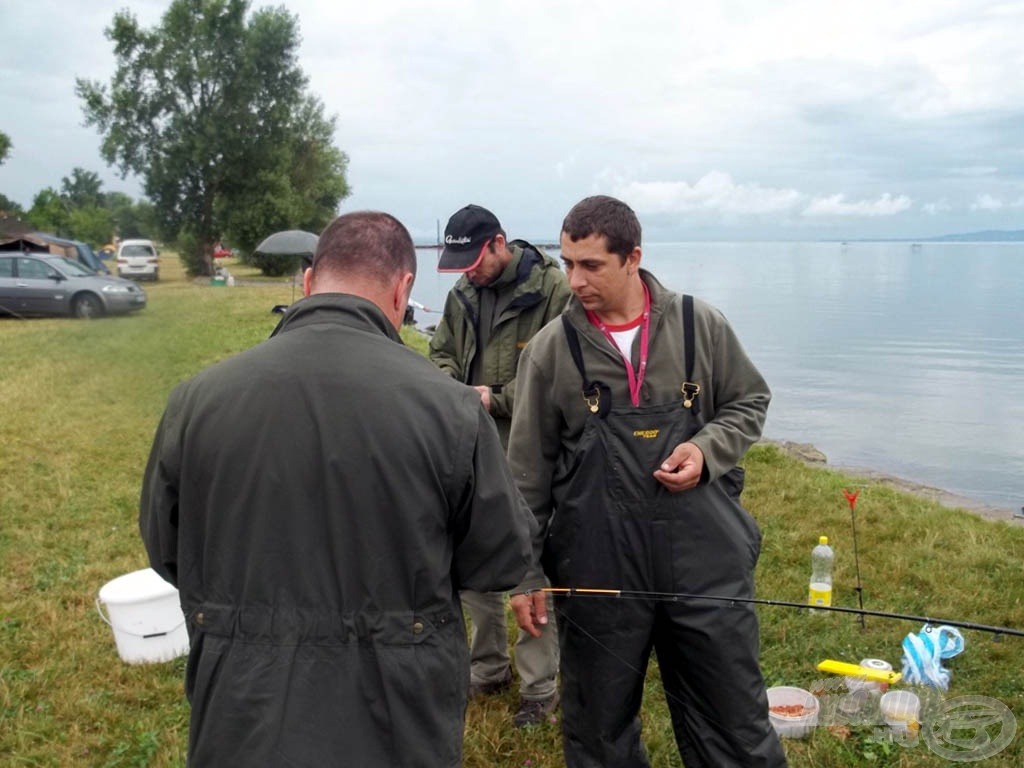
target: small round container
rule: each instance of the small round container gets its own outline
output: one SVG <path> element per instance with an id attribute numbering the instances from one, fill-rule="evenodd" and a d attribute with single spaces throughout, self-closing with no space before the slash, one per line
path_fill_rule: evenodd
<path id="1" fill-rule="evenodd" d="M 883 694 L 880 700 L 880 709 L 884 719 L 894 733 L 904 734 L 910 731 L 917 732 L 920 726 L 919 722 L 921 703 L 919 697 L 910 691 L 900 690 L 892 690 Z"/>
<path id="2" fill-rule="evenodd" d="M 776 686 L 767 689 L 770 722 L 778 735 L 785 738 L 806 738 L 817 725 L 820 707 L 818 698 L 805 689 L 789 686 Z M 798 713 L 790 714 L 779 710 L 780 707 L 803 707 Z"/>
<path id="3" fill-rule="evenodd" d="M 868 708 L 872 701 L 877 701 L 881 695 L 888 689 L 888 684 L 859 677 L 847 676 L 843 679 L 849 692 L 841 701 L 839 705 L 840 709 L 847 714 L 853 715 L 862 712 Z M 885 661 L 879 659 L 867 658 L 860 661 L 858 665 L 870 669 L 888 672 L 892 672 L 892 665 Z"/>

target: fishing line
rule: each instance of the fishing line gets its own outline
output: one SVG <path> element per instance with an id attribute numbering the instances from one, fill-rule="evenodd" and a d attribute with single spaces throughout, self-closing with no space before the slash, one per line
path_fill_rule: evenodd
<path id="1" fill-rule="evenodd" d="M 747 598 L 698 594 L 608 589 L 564 587 L 546 587 L 535 591 L 539 591 L 557 596 L 570 597 L 589 597 L 644 600 L 667 602 L 681 602 L 687 600 L 709 600 L 718 602 L 763 605 L 791 608 L 805 610 L 810 607 L 804 603 L 758 598 Z M 814 605 L 814 610 L 866 615 L 897 620 L 921 622 L 927 625 L 945 625 L 990 633 L 997 636 L 1004 635 L 1024 637 L 1024 630 L 994 626 L 970 622 L 899 613 L 867 610 L 860 608 L 849 608 L 838 606 L 822 606 Z"/>

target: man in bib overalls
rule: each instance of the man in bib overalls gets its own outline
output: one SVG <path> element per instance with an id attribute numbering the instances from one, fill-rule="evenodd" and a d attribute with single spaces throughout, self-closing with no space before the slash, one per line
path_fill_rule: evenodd
<path id="1" fill-rule="evenodd" d="M 532 339 L 520 360 L 509 452 L 514 478 L 540 524 L 533 569 L 511 601 L 519 623 L 526 632 L 537 632 L 548 620 L 543 588 L 545 573 L 555 587 L 749 598 L 754 596 L 753 574 L 760 548 L 760 530 L 738 501 L 744 478 L 735 464 L 760 436 L 771 392 L 721 313 L 707 304 L 668 290 L 641 268 L 640 225 L 632 209 L 614 198 L 598 196 L 582 200 L 566 216 L 561 232 L 561 254 L 574 295 L 560 321 L 549 324 Z M 639 712 L 648 657 L 655 651 L 678 745 L 687 768 L 784 766 L 787 760 L 769 721 L 765 687 L 759 664 L 758 621 L 752 605 L 691 597 L 670 601 L 556 594 L 562 666 L 563 744 L 568 768 L 605 768 L 649 765 L 640 740 Z"/>

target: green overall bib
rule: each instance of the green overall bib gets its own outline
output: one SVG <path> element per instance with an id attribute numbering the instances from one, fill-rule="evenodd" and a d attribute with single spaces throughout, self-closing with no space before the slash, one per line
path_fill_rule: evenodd
<path id="1" fill-rule="evenodd" d="M 562 318 L 591 411 L 576 449 L 556 474 L 553 489 L 555 510 L 545 543 L 543 563 L 552 585 L 751 598 L 754 594 L 753 574 L 760 548 L 760 528 L 738 501 L 743 482 L 742 469 L 735 468 L 721 478 L 675 494 L 667 490 L 651 475 L 679 443 L 688 441 L 702 426 L 698 397 L 691 389 L 669 402 L 639 407 L 611 403 L 607 387 L 587 380 L 574 328 Z M 752 605 L 695 599 L 668 602 L 641 599 L 556 596 L 562 664 L 563 733 L 566 763 L 569 768 L 647 767 L 638 718 L 646 669 L 652 648 L 656 653 L 679 750 L 688 768 L 784 766 L 787 761 L 770 723 L 758 657 L 758 620 Z M 692 381 L 693 341 L 692 299 L 685 297 L 683 314 L 687 380 Z"/>

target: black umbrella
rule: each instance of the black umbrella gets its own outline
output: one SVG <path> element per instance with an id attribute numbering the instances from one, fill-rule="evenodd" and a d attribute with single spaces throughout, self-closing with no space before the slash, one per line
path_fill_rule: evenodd
<path id="1" fill-rule="evenodd" d="M 275 233 L 264 239 L 255 249 L 257 253 L 268 255 L 291 256 L 300 256 L 305 266 L 311 265 L 318 241 L 318 236 L 312 233 L 300 230 L 288 230 Z"/>
<path id="2" fill-rule="evenodd" d="M 318 236 L 310 232 L 299 230 L 288 230 L 275 233 L 264 239 L 254 251 L 259 254 L 278 256 L 295 256 L 299 257 L 303 269 L 311 267 L 318 242 Z M 284 305 L 276 305 L 272 311 L 281 313 L 284 309 Z M 293 279 L 293 301 L 295 283 Z"/>

